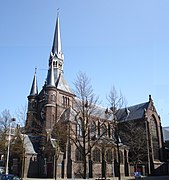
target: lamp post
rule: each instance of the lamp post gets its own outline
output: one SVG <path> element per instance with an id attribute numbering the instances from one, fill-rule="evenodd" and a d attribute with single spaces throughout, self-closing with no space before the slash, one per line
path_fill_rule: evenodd
<path id="1" fill-rule="evenodd" d="M 10 147 L 11 133 L 11 123 L 15 121 L 15 118 L 12 118 L 9 123 L 9 127 L 10 125 L 9 130 L 8 141 L 7 154 L 6 167 L 6 174 L 8 174 L 9 163 L 9 159 Z"/>

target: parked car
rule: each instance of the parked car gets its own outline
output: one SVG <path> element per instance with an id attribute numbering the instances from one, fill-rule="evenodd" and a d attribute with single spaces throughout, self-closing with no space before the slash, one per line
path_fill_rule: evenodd
<path id="1" fill-rule="evenodd" d="M 19 180 L 21 179 L 17 176 L 12 174 L 5 175 L 7 174 L 1 174 L 0 176 L 0 180 Z"/>
<path id="2" fill-rule="evenodd" d="M 0 165 L 0 174 L 6 173 L 5 172 L 5 167 L 1 167 Z"/>

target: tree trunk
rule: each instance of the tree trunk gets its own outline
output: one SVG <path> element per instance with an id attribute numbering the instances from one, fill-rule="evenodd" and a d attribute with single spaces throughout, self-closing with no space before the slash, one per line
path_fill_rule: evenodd
<path id="1" fill-rule="evenodd" d="M 86 169 L 87 171 L 86 162 L 86 157 L 84 157 L 84 168 L 83 175 L 83 179 L 86 179 Z"/>
<path id="2" fill-rule="evenodd" d="M 25 151 L 23 149 L 22 162 L 21 160 L 22 165 L 21 163 L 22 168 L 21 173 L 21 179 L 24 179 L 24 175 L 25 163 Z"/>
<path id="3" fill-rule="evenodd" d="M 118 179 L 121 180 L 121 172 L 120 172 L 120 149 L 119 149 L 119 140 L 117 139 L 118 163 L 117 163 L 117 167 L 118 167 L 118 176 L 119 178 Z M 118 138 L 118 137 L 117 137 Z"/>
<path id="4" fill-rule="evenodd" d="M 83 151 L 82 149 L 83 155 L 83 167 L 84 165 L 83 170 L 83 179 L 86 179 L 86 176 L 87 169 L 86 165 L 87 167 L 86 162 L 87 162 L 86 159 L 86 143 L 85 134 L 83 131 Z"/>
<path id="5" fill-rule="evenodd" d="M 57 170 L 58 162 L 58 158 L 56 158 L 55 161 L 55 180 L 57 180 L 57 173 L 58 175 Z"/>

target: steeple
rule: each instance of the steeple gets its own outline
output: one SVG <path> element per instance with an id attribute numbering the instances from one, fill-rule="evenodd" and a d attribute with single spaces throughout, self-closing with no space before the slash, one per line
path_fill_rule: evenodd
<path id="1" fill-rule="evenodd" d="M 54 34 L 54 38 L 52 48 L 49 59 L 49 65 L 47 77 L 47 86 L 51 86 L 66 92 L 72 93 L 68 85 L 64 79 L 63 72 L 64 60 L 64 56 L 62 52 L 61 43 L 61 33 L 60 29 L 59 16 L 57 15 L 56 25 Z"/>
<path id="2" fill-rule="evenodd" d="M 47 86 L 54 87 L 55 87 L 55 83 L 54 74 L 53 62 L 52 60 L 51 66 L 48 71 L 47 80 Z"/>
<path id="3" fill-rule="evenodd" d="M 49 70 L 48 72 L 49 72 L 51 68 L 51 64 L 53 64 L 53 70 L 54 78 L 54 82 L 56 83 L 59 77 L 59 74 L 62 74 L 63 72 L 64 56 L 62 52 L 61 43 L 61 36 L 60 29 L 59 16 L 57 15 L 56 25 L 54 34 L 54 38 L 52 48 L 50 55 L 49 62 Z M 50 80 L 49 77 L 49 73 L 48 73 L 47 82 L 51 81 Z"/>
<path id="4" fill-rule="evenodd" d="M 30 94 L 30 96 L 34 96 L 38 95 L 38 89 L 37 82 L 36 73 L 36 69 L 35 67 L 35 71 L 33 80 L 31 89 Z"/>
<path id="5" fill-rule="evenodd" d="M 51 53 L 52 51 L 53 56 L 55 55 L 58 57 L 56 58 L 62 59 L 63 57 L 62 58 L 63 53 L 62 55 L 61 44 L 61 38 L 60 29 L 59 16 L 57 16 L 56 25 L 55 30 L 53 44 L 52 49 Z"/>

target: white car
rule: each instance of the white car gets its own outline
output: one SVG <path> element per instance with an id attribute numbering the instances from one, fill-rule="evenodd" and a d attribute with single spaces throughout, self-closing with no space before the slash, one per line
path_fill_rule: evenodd
<path id="1" fill-rule="evenodd" d="M 0 167 L 0 174 L 5 173 L 5 167 Z"/>

